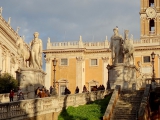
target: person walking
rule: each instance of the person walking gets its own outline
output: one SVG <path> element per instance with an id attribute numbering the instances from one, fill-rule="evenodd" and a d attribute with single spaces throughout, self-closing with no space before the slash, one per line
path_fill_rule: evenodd
<path id="1" fill-rule="evenodd" d="M 12 89 L 9 94 L 10 102 L 14 101 L 13 100 L 14 92 Z"/>

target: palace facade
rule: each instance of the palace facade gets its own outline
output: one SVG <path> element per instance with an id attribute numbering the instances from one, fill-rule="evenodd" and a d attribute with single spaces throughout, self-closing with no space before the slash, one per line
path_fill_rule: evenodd
<path id="1" fill-rule="evenodd" d="M 56 88 L 59 94 L 64 94 L 65 87 L 68 87 L 73 94 L 75 91 L 77 85 L 82 93 L 83 86 L 86 85 L 87 89 L 90 91 L 92 87 L 101 85 L 103 84 L 106 89 L 108 78 L 108 72 L 107 68 L 106 68 L 108 64 L 112 64 L 111 61 L 111 51 L 109 48 L 110 42 L 107 38 L 102 42 L 83 42 L 81 35 L 78 41 L 72 42 L 53 42 L 52 44 L 48 38 L 47 49 L 42 52 L 45 54 L 46 66 L 46 86 L 48 87 L 53 84 L 55 79 Z M 153 75 L 153 66 L 152 62 L 151 53 L 153 52 L 155 53 L 154 66 L 155 77 L 160 77 L 160 19 L 160 0 L 141 0 L 140 17 L 140 23 L 141 35 L 139 40 L 130 39 L 133 45 L 135 50 L 134 55 L 134 64 L 137 68 L 137 79 L 143 80 L 146 78 L 151 78 Z M 54 70 L 53 61 L 55 59 L 57 60 L 57 64 Z M 55 70 L 55 75 L 54 73 Z"/>
<path id="2" fill-rule="evenodd" d="M 0 15 L 0 74 L 5 73 L 9 73 L 15 77 L 16 79 L 16 74 L 15 72 L 18 68 L 20 64 L 20 57 L 17 53 L 17 48 L 18 46 L 16 45 L 16 41 L 19 36 L 17 32 L 14 31 L 10 25 L 10 21 L 6 22 L 3 18 L 1 14 Z"/>

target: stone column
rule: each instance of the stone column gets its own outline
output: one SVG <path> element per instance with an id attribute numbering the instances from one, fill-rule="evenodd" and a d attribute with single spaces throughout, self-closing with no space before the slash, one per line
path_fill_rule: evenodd
<path id="1" fill-rule="evenodd" d="M 103 77 L 102 85 L 103 84 L 106 90 L 107 87 L 108 77 L 108 69 L 106 68 L 109 63 L 109 57 L 102 57 L 103 63 L 103 71 L 102 69 L 103 73 L 102 71 Z"/>
<path id="2" fill-rule="evenodd" d="M 46 59 L 46 70 L 45 70 L 47 74 L 46 73 L 45 80 L 45 86 L 48 90 L 49 89 L 51 85 L 51 81 L 54 81 L 52 80 L 51 79 L 51 66 L 52 66 L 50 58 L 46 58 L 45 61 Z"/>
<path id="3" fill-rule="evenodd" d="M 80 87 L 79 88 L 79 92 L 81 93 L 83 89 L 83 87 L 85 84 L 85 64 L 84 60 L 82 56 L 78 57 L 76 57 L 77 62 L 76 63 L 76 86 Z"/>
<path id="4" fill-rule="evenodd" d="M 6 64 L 5 63 L 6 67 L 5 65 L 6 69 L 6 72 L 11 73 L 10 68 L 11 64 L 10 66 L 10 59 L 11 55 L 10 51 L 7 51 Z"/>

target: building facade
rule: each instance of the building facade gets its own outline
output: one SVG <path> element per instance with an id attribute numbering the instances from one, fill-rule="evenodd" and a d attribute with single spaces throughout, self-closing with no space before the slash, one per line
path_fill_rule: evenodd
<path id="1" fill-rule="evenodd" d="M 17 48 L 18 46 L 16 45 L 16 41 L 19 36 L 17 32 L 14 31 L 10 25 L 10 24 L 9 20 L 7 23 L 3 18 L 1 14 L 0 15 L 0 74 L 5 73 L 10 73 L 12 75 L 16 78 L 16 74 L 15 72 L 18 68 L 20 64 L 20 57 L 17 53 Z"/>
<path id="2" fill-rule="evenodd" d="M 53 42 L 52 44 L 48 38 L 47 49 L 43 51 L 45 55 L 46 65 L 46 87 L 52 86 L 55 78 L 56 88 L 59 94 L 63 94 L 65 87 L 68 87 L 73 94 L 77 85 L 81 93 L 85 84 L 89 92 L 93 86 L 98 86 L 103 84 L 106 89 L 108 78 L 108 71 L 106 68 L 108 64 L 112 64 L 111 61 L 111 51 L 109 48 L 110 42 L 107 38 L 102 42 L 82 42 L 82 36 L 80 36 L 80 39 L 74 42 Z M 140 39 L 136 40 L 130 39 L 133 45 L 135 50 L 134 55 L 134 64 L 137 68 L 138 72 L 137 73 L 137 79 L 143 80 L 143 83 L 145 78 L 151 78 L 153 75 L 153 66 L 152 62 L 151 53 L 154 52 L 155 54 L 154 65 L 155 73 L 155 77 L 160 77 L 160 18 L 160 0 L 141 0 L 140 19 L 141 30 Z M 56 70 L 54 77 L 53 60 L 55 57 L 58 61 L 55 68 Z"/>

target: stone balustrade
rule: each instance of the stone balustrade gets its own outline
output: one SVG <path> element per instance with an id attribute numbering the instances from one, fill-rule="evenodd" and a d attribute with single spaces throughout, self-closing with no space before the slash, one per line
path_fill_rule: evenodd
<path id="1" fill-rule="evenodd" d="M 149 106 L 149 101 L 148 103 L 150 94 L 151 86 L 149 83 L 148 86 L 147 84 L 142 98 L 142 99 L 138 113 L 137 117 L 138 115 L 138 120 L 149 120 L 150 119 Z"/>
<path id="2" fill-rule="evenodd" d="M 79 41 L 65 42 L 54 42 L 52 43 L 48 42 L 47 45 L 47 49 L 62 49 L 71 48 L 69 49 L 73 48 L 71 49 L 75 48 L 79 48 L 94 49 L 98 49 L 109 48 L 109 41 L 107 40 L 100 42 L 85 42 Z"/>
<path id="3" fill-rule="evenodd" d="M 65 49 L 69 48 L 70 49 L 79 48 L 94 49 L 98 49 L 109 48 L 110 43 L 109 40 L 105 39 L 107 40 L 105 40 L 101 42 L 83 42 L 82 40 L 69 42 L 52 42 L 51 44 L 50 40 L 47 44 L 47 49 Z M 158 44 L 160 43 L 160 39 L 154 38 L 152 39 L 147 39 L 135 40 L 131 40 L 131 44 L 132 43 L 134 47 L 145 46 L 149 46 L 153 45 L 153 46 Z"/>
<path id="4" fill-rule="evenodd" d="M 97 100 L 99 99 L 103 99 L 105 95 L 106 95 L 112 92 L 113 91 L 95 91 L 97 92 L 83 93 L 75 94 L 59 96 L 55 97 L 50 97 L 31 99 L 18 101 L 14 102 L 6 103 L 0 103 L 0 119 L 1 119 L 20 120 L 30 118 L 37 116 L 46 114 L 51 113 L 55 113 L 60 112 L 63 108 L 67 108 L 69 106 L 76 106 L 83 105 L 91 101 Z M 48 120 L 52 120 L 54 119 L 50 119 L 48 116 Z"/>
<path id="5" fill-rule="evenodd" d="M 116 89 L 115 88 L 112 94 L 112 96 L 110 100 L 104 115 L 103 118 L 103 120 L 110 120 L 111 117 L 115 106 L 119 96 L 121 89 L 119 84 L 118 86 L 117 84 Z"/>

